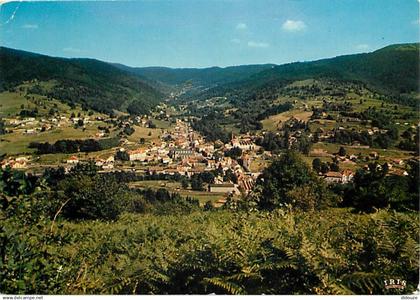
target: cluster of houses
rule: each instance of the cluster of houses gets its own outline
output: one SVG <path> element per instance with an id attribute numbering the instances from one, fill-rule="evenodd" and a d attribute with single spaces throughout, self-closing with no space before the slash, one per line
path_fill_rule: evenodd
<path id="1" fill-rule="evenodd" d="M 179 174 L 190 177 L 197 174 L 218 169 L 224 173 L 230 171 L 236 176 L 238 182 L 225 181 L 223 176 L 217 176 L 213 184 L 209 185 L 209 191 L 217 193 L 247 193 L 251 191 L 260 173 L 251 171 L 250 166 L 253 160 L 258 156 L 257 151 L 259 147 L 254 142 L 255 137 L 243 134 L 239 137 L 232 136 L 230 142 L 225 144 L 207 143 L 199 134 L 191 129 L 187 122 L 177 119 L 173 129 L 164 131 L 159 141 L 155 141 L 148 146 L 142 145 L 138 148 L 132 149 L 121 148 L 117 151 L 125 152 L 128 159 L 132 165 L 140 163 L 149 174 L 165 174 L 172 175 Z M 340 172 L 331 171 L 321 175 L 327 183 L 339 183 L 344 184 L 353 181 L 354 172 L 347 169 Z M 110 156 L 106 159 L 97 158 L 95 164 L 105 170 L 114 170 L 114 157 Z M 220 154 L 235 147 L 242 149 L 242 154 L 237 160 Z M 359 157 L 355 155 L 335 156 L 338 161 L 346 163 L 354 163 Z M 72 156 L 66 161 L 70 165 L 80 162 L 76 156 Z M 402 166 L 402 160 L 395 160 L 389 166 L 390 171 L 393 165 Z M 372 152 L 370 156 L 377 159 L 379 154 Z M 320 152 L 315 156 L 322 156 Z M 143 121 L 146 119 L 138 117 Z M 325 154 L 332 157 L 330 153 Z"/>
<path id="2" fill-rule="evenodd" d="M 348 183 L 352 181 L 354 176 L 354 172 L 350 170 L 347 169 L 340 172 L 329 171 L 323 175 L 325 181 L 330 184 L 335 183 L 344 184 Z"/>
<path id="3" fill-rule="evenodd" d="M 10 157 L 6 159 L 2 160 L 0 164 L 2 169 L 4 169 L 7 167 L 9 167 L 13 169 L 23 169 L 27 168 L 28 162 L 29 162 L 29 158 L 24 156 L 20 157 L 18 157 L 14 158 Z"/>
<path id="4" fill-rule="evenodd" d="M 116 164 L 116 159 L 122 159 L 117 155 L 110 155 L 106 158 L 98 157 L 94 160 L 96 165 L 104 171 L 114 171 L 122 165 L 141 166 L 142 170 L 150 174 L 167 174 L 172 175 L 179 174 L 190 177 L 204 172 L 218 170 L 219 175 L 215 177 L 214 183 L 208 186 L 208 191 L 212 193 L 235 194 L 248 194 L 254 186 L 257 179 L 261 173 L 252 171 L 251 163 L 262 155 L 268 155 L 272 153 L 261 151 L 255 142 L 256 136 L 243 135 L 239 136 L 232 136 L 230 141 L 224 144 L 219 141 L 212 143 L 207 141 L 190 127 L 188 121 L 177 119 L 175 125 L 171 129 L 163 130 L 160 139 L 146 145 L 138 144 L 134 147 L 129 143 L 118 149 L 116 154 L 123 151 L 125 160 L 129 163 L 120 162 Z M 77 124 L 80 119 L 75 117 L 68 119 L 64 117 L 54 117 L 50 119 L 42 119 L 28 118 L 21 120 L 9 120 L 10 124 L 16 128 L 25 129 L 28 134 L 30 130 L 49 130 L 55 127 L 59 127 L 63 124 Z M 344 170 L 340 172 L 328 172 L 322 175 L 326 183 L 339 183 L 344 184 L 352 181 L 354 174 L 351 170 Z M 23 157 L 4 159 L 1 164 L 2 169 L 8 166 L 18 169 L 27 168 L 28 158 Z M 224 156 L 223 153 L 233 148 L 241 149 L 242 154 L 236 159 Z M 148 127 L 152 124 L 147 116 L 136 117 L 135 123 L 141 126 Z M 65 162 L 68 169 L 80 162 L 80 158 L 72 154 Z M 289 144 L 293 144 L 302 132 L 298 126 L 289 137 Z M 351 155 L 335 158 L 341 162 L 348 163 L 356 161 L 359 157 Z M 403 166 L 404 161 L 395 159 L 388 166 L 389 171 L 395 166 Z M 319 138 L 329 138 L 333 132 L 325 132 L 319 128 Z M 96 134 L 96 138 L 102 138 L 106 133 L 101 131 Z M 229 173 L 234 174 L 235 180 L 223 175 Z M 327 153 L 315 153 L 317 157 L 325 155 L 332 156 Z M 83 119 L 84 124 L 90 122 L 89 117 Z M 130 119 L 126 121 L 129 126 L 134 121 Z M 286 123 L 301 125 L 298 121 Z M 371 128 L 373 133 L 380 131 L 376 128 Z M 393 168 L 395 172 L 401 171 L 401 168 Z"/>
<path id="5" fill-rule="evenodd" d="M 100 158 L 96 158 L 95 161 L 95 165 L 99 167 L 104 170 L 110 170 L 114 168 L 114 163 L 115 159 L 112 155 L 105 159 Z M 79 159 L 77 156 L 73 155 L 66 160 L 67 168 L 68 169 L 77 164 L 81 161 Z"/>
<path id="6" fill-rule="evenodd" d="M 50 118 L 44 118 L 36 119 L 35 117 L 19 118 L 5 118 L 9 133 L 10 132 L 15 132 L 29 135 L 51 130 L 57 128 L 65 127 L 71 124 L 78 124 L 78 120 L 83 120 L 84 124 L 88 124 L 90 122 L 89 117 L 80 118 L 76 117 L 72 118 L 68 118 L 65 116 L 54 116 Z"/>
<path id="7" fill-rule="evenodd" d="M 118 150 L 126 153 L 125 157 L 133 163 L 138 162 L 142 163 L 147 166 L 146 171 L 151 174 L 166 174 L 173 175 L 178 173 L 190 177 L 193 175 L 218 169 L 224 172 L 231 171 L 238 179 L 236 184 L 224 181 L 223 176 L 219 176 L 215 178 L 215 183 L 209 187 L 209 192 L 220 192 L 220 189 L 227 193 L 249 192 L 252 188 L 259 173 L 250 173 L 249 168 L 252 157 L 256 155 L 254 150 L 258 148 L 254 143 L 251 138 L 247 136 L 239 138 L 232 137 L 231 143 L 218 145 L 218 150 L 213 143 L 208 143 L 198 134 L 191 129 L 187 123 L 181 120 L 177 120 L 173 130 L 164 132 L 161 137 L 161 141 L 155 141 L 150 146 L 129 150 L 122 148 Z M 231 149 L 238 146 L 243 152 L 241 159 L 241 165 L 237 160 L 223 156 L 224 151 Z M 216 155 L 216 152 L 221 153 L 222 155 Z"/>

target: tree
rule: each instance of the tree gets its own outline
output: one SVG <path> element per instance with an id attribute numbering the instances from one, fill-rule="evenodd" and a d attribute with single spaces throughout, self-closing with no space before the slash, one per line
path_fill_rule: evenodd
<path id="1" fill-rule="evenodd" d="M 122 211 L 123 209 L 123 196 L 127 189 L 127 187 L 119 182 L 113 177 L 107 176 L 103 176 L 98 174 L 94 176 L 84 175 L 75 175 L 59 183 L 60 189 L 64 191 L 64 195 L 68 195 L 67 203 L 63 208 L 63 214 L 66 218 L 73 219 L 93 219 L 116 220 Z"/>
<path id="2" fill-rule="evenodd" d="M 258 202 L 259 208 L 272 210 L 272 209 L 286 205 L 294 205 L 296 198 L 311 186 L 311 201 L 317 204 L 299 204 L 299 207 L 315 207 L 319 208 L 329 201 L 330 201 L 329 194 L 324 183 L 320 181 L 315 174 L 295 152 L 288 151 L 272 163 L 269 167 L 264 170 L 262 175 L 256 183 L 262 187 Z M 299 192 L 297 188 L 302 188 Z"/>
<path id="3" fill-rule="evenodd" d="M 128 136 L 132 135 L 135 131 L 132 127 L 128 126 L 127 126 L 123 129 L 122 133 Z"/>
<path id="4" fill-rule="evenodd" d="M 238 179 L 235 173 L 230 169 L 228 169 L 228 171 L 227 169 L 223 178 L 224 181 L 229 181 L 236 184 L 238 181 Z"/>
<path id="5" fill-rule="evenodd" d="M 339 165 L 336 163 L 334 162 L 330 164 L 329 167 L 331 171 L 335 172 L 339 172 L 340 168 L 339 170 Z"/>
<path id="6" fill-rule="evenodd" d="M 242 149 L 238 147 L 234 147 L 230 149 L 223 154 L 227 157 L 230 157 L 234 159 L 235 159 L 239 158 L 242 154 Z"/>
<path id="7" fill-rule="evenodd" d="M 356 171 L 353 182 L 352 189 L 345 194 L 343 204 L 346 206 L 353 206 L 357 211 L 372 212 L 377 208 L 382 208 L 387 206 L 388 204 L 389 187 L 386 187 L 384 179 L 387 172 L 376 163 L 370 163 L 368 166 L 368 170 L 360 169 Z"/>
<path id="8" fill-rule="evenodd" d="M 319 133 L 317 130 L 313 135 L 313 141 L 312 139 L 313 143 L 318 143 L 320 139 L 319 138 Z"/>
<path id="9" fill-rule="evenodd" d="M 189 187 L 189 183 L 187 179 L 184 177 L 183 179 L 182 177 L 181 184 L 181 185 L 183 189 L 187 189 Z"/>
<path id="10" fill-rule="evenodd" d="M 308 155 L 311 149 L 312 145 L 311 141 L 310 140 L 306 135 L 302 135 L 299 139 L 297 143 L 297 150 L 306 155 Z"/>
<path id="11" fill-rule="evenodd" d="M 5 121 L 3 121 L 0 117 L 0 135 L 6 134 L 6 128 Z"/>
<path id="12" fill-rule="evenodd" d="M 321 172 L 321 163 L 322 163 L 320 159 L 319 158 L 315 158 L 312 162 L 312 167 L 317 173 Z"/>
<path id="13" fill-rule="evenodd" d="M 314 211 L 317 207 L 317 200 L 318 196 L 316 192 L 316 186 L 311 184 L 300 186 L 292 189 L 286 193 L 292 204 L 294 208 L 301 209 L 305 211 Z"/>
<path id="14" fill-rule="evenodd" d="M 203 182 L 211 184 L 211 183 L 215 183 L 214 182 L 215 177 L 213 173 L 209 172 L 204 172 L 200 173 L 200 178 L 201 178 Z"/>
<path id="15" fill-rule="evenodd" d="M 211 201 L 207 201 L 204 206 L 204 210 L 206 211 L 210 211 L 214 209 L 213 205 L 212 205 Z"/>
<path id="16" fill-rule="evenodd" d="M 322 162 L 321 165 L 321 171 L 320 169 L 321 173 L 323 173 L 324 174 L 330 171 L 329 165 L 325 162 Z"/>
<path id="17" fill-rule="evenodd" d="M 338 152 L 339 156 L 345 156 L 346 154 L 346 149 L 342 146 L 340 147 Z"/>
<path id="18" fill-rule="evenodd" d="M 198 174 L 194 174 L 191 178 L 191 187 L 193 190 L 202 191 L 204 189 L 203 186 L 203 181 L 200 175 Z"/>
<path id="19" fill-rule="evenodd" d="M 127 151 L 122 151 L 118 150 L 115 155 L 115 158 L 116 160 L 129 161 L 130 159 L 128 154 Z"/>

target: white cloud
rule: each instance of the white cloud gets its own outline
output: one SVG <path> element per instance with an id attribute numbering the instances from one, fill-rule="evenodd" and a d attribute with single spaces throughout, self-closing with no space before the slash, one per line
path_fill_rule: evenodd
<path id="1" fill-rule="evenodd" d="M 231 42 L 237 44 L 239 44 L 241 42 L 240 39 L 236 38 L 231 39 Z"/>
<path id="2" fill-rule="evenodd" d="M 359 50 L 363 51 L 365 50 L 369 50 L 370 48 L 371 47 L 367 44 L 360 44 L 356 46 L 356 49 Z"/>
<path id="3" fill-rule="evenodd" d="M 282 29 L 286 31 L 292 32 L 301 31 L 305 29 L 306 28 L 306 24 L 302 21 L 298 20 L 286 20 L 282 25 Z"/>
<path id="4" fill-rule="evenodd" d="M 268 43 L 262 42 L 249 41 L 248 44 L 247 42 L 248 47 L 257 48 L 266 48 L 270 46 Z"/>
<path id="5" fill-rule="evenodd" d="M 247 29 L 247 25 L 244 23 L 239 23 L 236 25 L 236 29 L 241 30 L 245 30 Z"/>
<path id="6" fill-rule="evenodd" d="M 24 29 L 38 29 L 38 25 L 36 24 L 25 24 L 21 27 Z"/>
<path id="7" fill-rule="evenodd" d="M 76 53 L 80 53 L 81 51 L 81 50 L 77 48 L 68 47 L 61 49 L 65 52 Z"/>

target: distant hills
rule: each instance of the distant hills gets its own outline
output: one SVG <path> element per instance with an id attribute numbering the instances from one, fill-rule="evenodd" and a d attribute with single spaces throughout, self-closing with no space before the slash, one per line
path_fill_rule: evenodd
<path id="1" fill-rule="evenodd" d="M 42 82 L 53 80 L 57 83 L 51 88 L 46 89 L 40 84 L 37 89 L 40 93 L 71 103 L 78 103 L 101 112 L 111 112 L 115 110 L 127 111 L 139 114 L 146 113 L 163 99 L 163 94 L 148 84 L 140 77 L 119 69 L 107 63 L 92 59 L 68 59 L 51 57 L 23 51 L 0 47 L 0 89 L 5 90 L 12 88 L 26 81 L 36 80 Z"/>
<path id="2" fill-rule="evenodd" d="M 153 67 L 135 68 L 117 64 L 112 64 L 91 59 L 71 59 L 57 58 L 0 47 L 0 88 L 4 90 L 15 86 L 25 81 L 36 79 L 40 81 L 56 80 L 57 84 L 52 88 L 43 92 L 48 95 L 69 102 L 79 103 L 103 112 L 119 110 L 137 114 L 145 113 L 159 103 L 172 88 L 187 85 L 194 87 L 199 91 L 187 96 L 202 99 L 214 96 L 241 95 L 236 98 L 259 97 L 275 98 L 275 90 L 297 80 L 327 78 L 338 80 L 360 82 L 381 93 L 397 95 L 419 92 L 419 43 L 392 45 L 370 53 L 348 55 L 308 62 L 299 62 L 280 65 L 267 64 L 235 66 L 222 68 L 216 67 L 199 69 L 191 68 L 174 69 L 163 67 Z"/>
<path id="3" fill-rule="evenodd" d="M 419 43 L 414 44 L 409 44 L 391 45 L 373 52 L 369 53 L 339 56 L 334 58 L 319 60 L 311 62 L 301 62 L 282 65 L 263 71 L 251 77 L 247 80 L 263 84 L 272 80 L 300 80 L 312 78 L 328 77 L 338 79 L 360 81 L 384 92 L 405 93 L 418 91 L 419 69 Z"/>
<path id="4" fill-rule="evenodd" d="M 116 65 L 121 69 L 170 86 L 186 84 L 202 88 L 197 92 L 185 95 L 190 98 L 204 99 L 215 96 L 232 96 L 243 99 L 247 95 L 251 97 L 261 97 L 261 94 L 267 95 L 268 99 L 275 98 L 275 91 L 288 83 L 299 80 L 326 78 L 345 81 L 356 81 L 364 84 L 373 90 L 383 94 L 397 95 L 413 93 L 419 90 L 418 82 L 419 78 L 419 43 L 391 45 L 370 53 L 348 55 L 308 62 L 298 62 L 281 65 L 268 64 L 260 65 L 247 65 L 223 68 L 215 67 L 199 69 L 189 68 L 182 68 L 176 69 L 160 67 L 133 68 L 121 65 Z"/>
<path id="5" fill-rule="evenodd" d="M 153 67 L 133 68 L 117 64 L 116 66 L 122 69 L 141 76 L 170 85 L 179 85 L 187 83 L 190 83 L 194 85 L 206 86 L 206 87 L 214 85 L 238 81 L 246 79 L 255 74 L 271 68 L 275 66 L 274 64 L 248 65 L 226 67 L 224 68 L 219 67 L 201 68 L 179 68 Z"/>
<path id="6" fill-rule="evenodd" d="M 254 74 L 245 79 L 227 83 L 205 90 L 192 96 L 198 99 L 205 99 L 216 96 L 228 96 L 242 102 L 257 98 L 274 99 L 278 90 L 294 81 L 309 79 L 330 79 L 342 81 L 354 81 L 362 83 L 378 93 L 398 97 L 419 91 L 419 43 L 413 44 L 402 44 L 389 46 L 370 53 L 339 56 L 334 58 L 325 59 L 309 62 L 298 62 L 275 66 Z M 413 98 L 405 102 L 413 104 L 418 102 Z"/>

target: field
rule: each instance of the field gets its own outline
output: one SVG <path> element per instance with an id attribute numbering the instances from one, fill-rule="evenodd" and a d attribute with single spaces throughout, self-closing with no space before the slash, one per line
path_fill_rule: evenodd
<path id="1" fill-rule="evenodd" d="M 253 172 L 262 172 L 263 169 L 267 167 L 270 163 L 270 161 L 269 160 L 265 160 L 259 157 L 258 157 L 255 159 L 251 160 L 250 171 Z"/>
<path id="2" fill-rule="evenodd" d="M 282 123 L 286 121 L 292 117 L 299 119 L 299 120 L 308 121 L 310 116 L 312 115 L 312 112 L 308 112 L 299 110 L 293 110 L 272 116 L 262 121 L 263 127 L 264 130 L 271 131 L 277 131 L 279 122 L 283 122 Z"/>
<path id="3" fill-rule="evenodd" d="M 82 110 L 79 105 L 72 109 L 67 105 L 55 99 L 49 100 L 42 96 L 29 94 L 29 99 L 25 99 L 24 92 L 4 92 L 0 94 L 0 117 L 7 118 L 14 118 L 22 109 L 22 105 L 27 110 L 37 109 L 38 111 L 35 124 L 16 128 L 10 127 L 13 132 L 1 136 L 0 155 L 6 153 L 10 155 L 25 154 L 31 154 L 35 150 L 28 148 L 30 142 L 48 142 L 53 143 L 58 140 L 63 139 L 80 139 L 93 138 L 98 131 L 97 126 L 109 126 L 101 121 L 92 121 L 85 125 L 86 129 L 75 129 L 73 124 L 69 121 L 61 127 L 55 127 L 54 129 L 43 132 L 36 131 L 30 134 L 26 134 L 25 130 L 35 129 L 40 126 L 39 120 L 42 118 L 46 119 L 53 118 L 49 114 L 50 109 L 54 109 L 59 116 L 63 117 L 70 118 L 71 114 L 86 116 L 87 112 Z M 92 112 L 89 117 L 91 121 L 99 116 L 103 118 L 103 114 Z M 17 87 L 27 89 L 28 84 Z M 45 85 L 52 84 L 47 82 Z"/>
<path id="4" fill-rule="evenodd" d="M 408 151 L 404 151 L 397 149 L 386 149 L 366 148 L 350 147 L 347 145 L 341 145 L 337 144 L 327 143 L 318 142 L 318 143 L 313 144 L 311 152 L 309 156 L 302 155 L 303 160 L 309 165 L 311 165 L 313 160 L 317 158 L 324 162 L 332 162 L 332 159 L 335 153 L 338 153 L 338 151 L 341 146 L 345 148 L 347 155 L 353 155 L 362 156 L 360 158 L 369 157 L 371 153 L 376 152 L 380 158 L 374 161 L 382 164 L 386 162 L 391 162 L 392 159 L 409 159 L 413 155 Z M 348 169 L 355 171 L 358 169 L 362 168 L 370 162 L 360 159 L 356 162 L 340 162 L 339 165 L 341 170 Z M 323 151 L 324 155 L 316 155 L 316 151 Z"/>
<path id="5" fill-rule="evenodd" d="M 21 105 L 27 106 L 29 101 L 24 98 L 23 96 L 19 95 L 19 93 L 9 92 L 2 92 L 4 93 L 0 93 L 0 117 L 3 117 L 12 116 L 18 113 L 19 113 Z"/>
<path id="6" fill-rule="evenodd" d="M 164 188 L 171 192 L 175 192 L 180 194 L 181 196 L 186 197 L 194 198 L 199 200 L 202 207 L 207 201 L 211 201 L 213 203 L 218 200 L 226 196 L 222 193 L 212 193 L 205 191 L 196 191 L 189 189 L 183 189 L 180 183 L 171 181 L 159 180 L 151 180 L 149 181 L 139 181 L 130 183 L 130 186 L 140 188 L 150 188 L 155 190 L 160 188 Z"/>
<path id="7" fill-rule="evenodd" d="M 135 132 L 127 138 L 129 142 L 139 143 L 140 139 L 143 138 L 145 139 L 146 143 L 150 143 L 159 141 L 163 129 L 159 128 L 149 128 L 138 126 L 132 126 L 135 130 Z"/>

